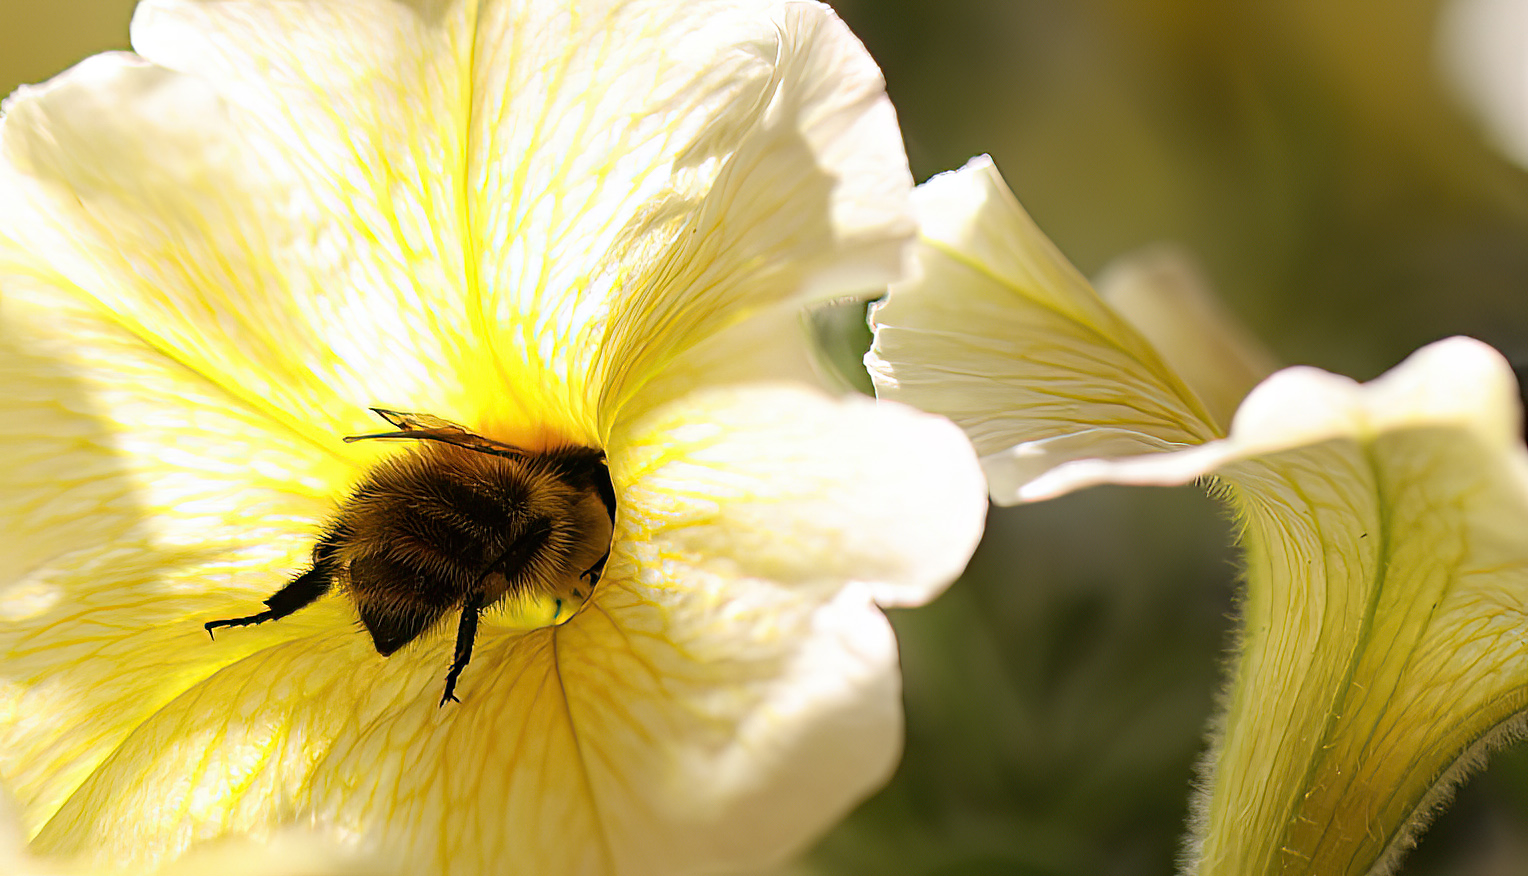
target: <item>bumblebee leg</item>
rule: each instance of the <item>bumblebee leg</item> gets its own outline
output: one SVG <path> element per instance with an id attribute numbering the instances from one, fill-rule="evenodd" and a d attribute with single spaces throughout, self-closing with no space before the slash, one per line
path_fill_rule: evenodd
<path id="1" fill-rule="evenodd" d="M 616 522 L 617 500 L 612 482 L 603 455 L 600 459 L 602 467 L 596 484 L 596 488 L 609 516 L 613 528 Z M 590 581 L 591 587 L 598 584 L 610 555 L 611 550 L 607 549 L 597 562 L 579 576 L 581 580 L 586 578 Z"/>
<path id="2" fill-rule="evenodd" d="M 211 637 L 215 628 L 252 625 L 285 617 L 310 604 L 326 593 L 330 588 L 333 576 L 333 564 L 326 562 L 316 562 L 313 568 L 297 577 L 264 601 L 269 609 L 250 616 L 208 622 L 203 625 Z"/>
<path id="3" fill-rule="evenodd" d="M 597 585 L 610 556 L 608 549 L 604 554 L 595 564 L 585 571 L 579 576 L 580 580 L 587 578 L 590 582 L 591 586 Z"/>
<path id="4" fill-rule="evenodd" d="M 453 693 L 459 676 L 470 660 L 475 638 L 477 625 L 484 598 L 482 593 L 474 593 L 468 597 L 464 605 L 457 635 L 454 659 L 446 678 L 446 688 L 439 705 L 443 707 L 447 701 L 461 702 Z"/>
<path id="5" fill-rule="evenodd" d="M 514 538 L 501 556 L 486 568 L 478 579 L 480 583 L 495 571 L 502 571 L 507 575 L 518 575 L 524 568 L 527 560 L 544 545 L 551 532 L 551 523 L 545 519 L 538 519 L 529 523 L 521 533 Z M 484 602 L 484 593 L 478 591 L 469 594 L 464 604 L 457 637 L 454 660 L 446 678 L 446 690 L 440 702 L 441 707 L 449 701 L 460 702 L 453 694 L 458 677 L 470 660 L 479 616 Z"/>

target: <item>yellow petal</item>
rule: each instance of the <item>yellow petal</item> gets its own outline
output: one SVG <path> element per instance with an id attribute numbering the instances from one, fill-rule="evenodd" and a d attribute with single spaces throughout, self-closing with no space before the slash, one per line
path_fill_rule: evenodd
<path id="1" fill-rule="evenodd" d="M 634 208 L 630 190 L 659 186 L 667 171 L 650 151 L 613 174 L 609 140 L 572 141 L 583 124 L 613 140 L 629 135 L 632 102 L 600 105 L 596 84 L 651 82 L 672 63 L 644 30 L 596 3 L 584 9 L 533 3 L 415 2 L 357 3 L 340 0 L 239 4 L 150 0 L 139 5 L 132 26 L 133 45 L 145 58 L 198 79 L 225 101 L 239 136 L 294 183 L 272 207 L 247 203 L 270 197 L 233 182 L 240 210 L 298 228 L 285 289 L 251 290 L 278 299 L 277 307 L 313 312 L 307 331 L 323 353 L 318 378 L 336 384 L 345 404 L 428 411 L 529 445 L 553 439 L 598 444 L 585 392 L 582 343 L 602 304 L 578 301 L 612 231 Z M 250 292 L 220 289 L 225 310 L 247 312 Z M 623 26 L 631 28 L 631 52 L 613 53 L 604 43 Z M 565 351 L 557 371 L 543 365 L 551 350 Z"/>
<path id="2" fill-rule="evenodd" d="M 601 433 L 644 381 L 687 348 L 765 306 L 785 300 L 876 290 L 898 274 L 913 231 L 907 197 L 912 185 L 895 120 L 876 66 L 827 6 L 776 0 L 581 0 L 569 4 L 511 0 L 353 4 L 332 0 L 250 7 L 179 0 L 150 0 L 134 20 L 134 46 L 153 61 L 203 77 L 272 130 L 272 142 L 296 144 L 302 164 L 316 166 L 316 184 L 341 187 L 332 210 L 396 217 L 403 234 L 385 226 L 367 234 L 382 240 L 435 236 L 425 249 L 442 254 L 445 289 L 419 288 L 463 311 L 503 382 L 515 387 L 517 397 L 476 418 L 521 423 L 547 408 L 570 409 L 588 444 L 595 416 Z"/>
<path id="3" fill-rule="evenodd" d="M 1247 578 L 1241 644 L 1196 829 L 1196 874 L 1365 874 L 1381 860 L 1389 867 L 1464 772 L 1513 731 L 1528 703 L 1528 626 L 1522 607 L 1528 600 L 1528 454 L 1520 440 L 1521 412 L 1511 370 L 1494 350 L 1470 339 L 1451 339 L 1425 348 L 1388 374 L 1365 386 L 1308 367 L 1280 371 L 1252 392 L 1236 415 L 1230 438 L 1190 450 L 1126 460 L 1076 461 L 1035 482 L 1025 496 L 1053 495 L 1093 483 L 1177 484 L 1213 474 L 1221 480 L 1242 522 Z"/>
<path id="4" fill-rule="evenodd" d="M 1345 421 L 1326 438 L 1289 429 L 1286 449 L 1271 448 L 1284 419 L 1310 420 L 1285 398 L 1258 390 L 1238 418 L 1231 441 L 1257 430 L 1266 449 L 1220 469 L 1245 516 L 1248 577 L 1244 639 L 1219 754 L 1203 807 L 1201 874 L 1288 873 L 1363 874 L 1382 859 L 1391 865 L 1482 751 L 1501 745 L 1528 703 L 1528 627 L 1522 608 L 1528 597 L 1528 457 L 1517 433 L 1521 415 L 1511 371 L 1493 350 L 1458 338 L 1433 345 L 1367 387 L 1333 386 L 1326 398 L 1305 394 L 1303 404 L 1344 403 L 1327 421 Z"/>
<path id="5" fill-rule="evenodd" d="M 342 844 L 323 840 L 309 832 L 294 828 L 284 828 L 266 837 L 227 836 L 195 846 L 186 854 L 152 870 L 140 868 L 125 869 L 108 864 L 94 866 L 76 859 L 40 857 L 29 852 L 14 800 L 4 787 L 0 787 L 0 871 L 10 876 L 192 876 L 374 876 L 402 873 L 397 869 L 359 855 Z"/>
<path id="6" fill-rule="evenodd" d="M 873 314 L 876 342 L 867 360 L 879 395 L 948 416 L 965 429 L 983 457 L 996 502 L 1013 502 L 1018 485 L 1066 459 L 1207 441 L 1218 433 L 1213 418 L 1194 394 L 1141 335 L 1109 307 L 1032 223 L 987 159 L 975 159 L 962 170 L 937 176 L 918 188 L 915 198 L 924 236 L 919 248 L 921 276 L 897 286 Z"/>
<path id="7" fill-rule="evenodd" d="M 404 872 L 389 862 L 356 855 L 340 843 L 318 838 L 305 831 L 287 829 L 266 839 L 232 836 L 197 845 L 185 855 L 154 870 L 148 876 L 387 876 Z M 118 869 L 112 868 L 113 876 L 125 876 Z"/>
<path id="8" fill-rule="evenodd" d="M 0 529 L 7 545 L 0 555 L 0 772 L 24 803 L 27 829 L 38 829 L 135 727 L 200 679 L 257 648 L 262 635 L 213 645 L 200 624 L 265 597 L 306 557 L 315 523 L 329 512 L 329 498 L 352 473 L 349 466 L 230 399 L 223 391 L 116 328 L 104 324 L 36 280 L 5 276 L 0 309 L 0 415 L 6 451 L 0 455 Z M 300 629 L 326 613 L 322 608 L 296 626 Z"/>
<path id="9" fill-rule="evenodd" d="M 317 839 L 296 829 L 258 840 L 247 837 L 227 837 L 198 845 L 184 855 L 161 866 L 124 868 L 110 864 L 91 864 L 71 859 L 41 857 L 30 854 L 22 847 L 12 850 L 0 847 L 0 870 L 11 876 L 397 876 L 403 872 L 373 860 L 353 856 L 338 844 Z"/>
<path id="10" fill-rule="evenodd" d="M 482 628 L 456 704 L 437 707 L 439 684 L 452 647 L 446 636 L 419 643 L 406 660 L 380 658 L 355 630 L 340 630 L 269 647 L 196 685 L 144 723 L 63 807 L 35 841 L 43 853 L 86 855 L 99 862 L 145 862 L 176 855 L 188 838 L 265 829 L 278 818 L 313 818 L 324 832 L 353 837 L 404 872 L 493 873 L 687 873 L 768 863 L 800 846 L 890 772 L 900 743 L 895 644 L 885 620 L 857 587 L 828 603 L 765 584 L 699 574 L 669 560 L 637 561 L 644 575 L 681 578 L 686 586 L 650 588 L 631 581 L 619 565 L 580 614 L 563 625 L 528 633 Z"/>
<path id="11" fill-rule="evenodd" d="M 877 606 L 926 600 L 957 574 L 978 538 L 984 500 L 970 451 L 953 428 L 910 412 L 805 396 L 756 393 L 696 406 L 734 427 L 778 430 L 641 459 L 648 475 L 675 488 L 715 464 L 752 460 L 724 514 L 737 539 L 692 523 L 717 500 L 702 493 L 644 508 L 636 457 L 667 439 L 621 433 L 622 524 L 602 586 L 566 624 L 529 633 L 485 622 L 456 707 L 435 706 L 452 642 L 433 636 L 385 660 L 375 653 L 341 598 L 330 597 L 282 622 L 205 638 L 201 622 L 240 613 L 301 566 L 317 521 L 366 456 L 335 443 L 362 404 L 380 404 L 587 441 L 599 437 L 595 401 L 614 408 L 659 367 L 757 313 L 780 319 L 790 304 L 882 282 L 900 267 L 907 177 L 878 75 L 837 19 L 815 4 L 527 4 L 167 3 L 144 3 L 134 42 L 162 68 L 128 55 L 101 56 L 9 103 L 0 166 L 0 262 L 9 345 L 0 351 L 16 425 L 14 494 L 0 498 L 0 525 L 24 543 L 0 585 L 0 775 L 14 777 L 38 851 L 113 864 L 168 862 L 196 843 L 306 821 L 327 836 L 357 841 L 418 873 L 677 873 L 766 864 L 800 846 L 886 776 L 900 743 L 895 643 Z M 766 526 L 814 538 L 798 556 L 751 554 Z M 779 476 L 778 459 L 829 457 L 798 482 Z M 758 196 L 811 200 L 804 215 L 760 209 Z M 890 511 L 941 512 L 920 529 Z M 676 396 L 705 381 L 700 377 L 656 384 Z M 483 92 L 474 77 L 511 70 Z M 658 401 L 623 408 L 624 424 Z"/>

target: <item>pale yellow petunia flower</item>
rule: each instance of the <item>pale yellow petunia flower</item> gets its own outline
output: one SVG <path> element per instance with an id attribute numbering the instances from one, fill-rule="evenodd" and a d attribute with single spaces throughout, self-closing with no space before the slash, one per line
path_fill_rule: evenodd
<path id="1" fill-rule="evenodd" d="M 15 790 L 33 853 L 99 864 L 154 865 L 205 839 L 298 824 L 414 873 L 673 874 L 766 866 L 797 850 L 887 777 L 900 751 L 896 644 L 880 607 L 924 603 L 959 573 L 980 535 L 986 497 L 967 439 L 941 418 L 814 389 L 800 308 L 841 295 L 869 295 L 901 275 L 914 232 L 905 156 L 878 69 L 826 6 L 771 0 L 399 0 L 147 0 L 133 19 L 134 54 L 102 55 L 8 100 L 0 143 L 0 782 Z M 321 523 L 368 468 L 398 446 L 338 439 L 371 429 L 370 406 L 434 414 L 526 448 L 571 441 L 605 451 L 619 502 L 610 559 L 595 593 L 560 624 L 526 630 L 488 612 L 454 704 L 437 707 L 454 642 L 449 625 L 382 659 L 339 594 L 280 621 L 206 635 L 203 622 L 247 614 L 305 565 Z"/>
<path id="2" fill-rule="evenodd" d="M 1185 872 L 1210 876 L 1387 873 L 1461 775 L 1489 749 L 1522 730 L 1528 701 L 1528 458 L 1513 373 L 1499 354 L 1477 341 L 1459 338 L 1432 344 L 1369 385 L 1307 367 L 1269 373 L 1268 357 L 1234 328 L 1173 259 L 1158 253 L 1115 269 L 1097 294 L 1031 223 L 988 160 L 927 182 L 915 195 L 925 229 L 922 278 L 897 286 L 875 313 L 876 343 L 868 360 L 881 394 L 955 417 L 978 444 L 996 502 L 1034 501 L 1100 483 L 1171 485 L 1211 478 L 1238 517 L 1246 580 L 1238 651 L 1204 772 Z"/>

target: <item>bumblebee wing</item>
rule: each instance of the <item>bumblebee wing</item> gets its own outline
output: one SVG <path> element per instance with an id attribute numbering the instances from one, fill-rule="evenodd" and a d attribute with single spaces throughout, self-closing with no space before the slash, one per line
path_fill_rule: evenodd
<path id="1" fill-rule="evenodd" d="M 441 432 L 419 436 L 473 450 L 503 457 L 522 459 L 527 457 L 528 453 L 521 448 L 495 441 L 465 430 L 457 432 Z"/>
<path id="2" fill-rule="evenodd" d="M 374 413 L 396 427 L 398 431 L 344 437 L 343 442 L 350 443 L 363 440 L 384 439 L 432 440 L 495 455 L 513 458 L 523 458 L 528 454 L 520 448 L 492 440 L 472 432 L 457 424 L 430 414 L 393 411 L 379 408 L 371 408 Z"/>
<path id="3" fill-rule="evenodd" d="M 430 414 L 394 411 L 375 407 L 370 409 L 380 417 L 400 430 L 409 431 L 425 431 L 445 429 L 453 429 L 463 432 L 468 431 L 458 424 Z"/>

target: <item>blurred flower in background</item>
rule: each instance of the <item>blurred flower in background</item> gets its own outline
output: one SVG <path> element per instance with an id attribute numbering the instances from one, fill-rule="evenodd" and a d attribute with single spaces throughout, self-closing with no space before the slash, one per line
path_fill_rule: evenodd
<path id="1" fill-rule="evenodd" d="M 989 151 L 1040 224 L 1086 275 L 1096 276 L 1115 256 L 1167 238 L 1195 254 L 1226 305 L 1282 360 L 1368 379 L 1436 339 L 1459 334 L 1481 337 L 1519 363 L 1528 351 L 1528 180 L 1485 140 L 1436 64 L 1443 3 L 1358 0 L 1219 5 L 1191 0 L 951 0 L 841 0 L 834 4 L 884 69 L 919 181 Z M 932 606 L 892 618 L 901 644 L 908 713 L 907 749 L 896 779 L 823 842 L 799 868 L 811 873 L 962 874 L 1159 874 L 1171 871 L 1186 821 L 1188 790 L 1221 673 L 1237 566 L 1228 549 L 1229 526 L 1195 490 L 1099 489 L 993 514 L 988 537 L 964 580 Z M 1406 861 L 1405 874 L 1517 874 L 1528 857 L 1528 754 L 1510 747 L 1467 785 Z M 128 0 L 0 3 L 0 92 L 53 75 L 90 51 L 125 47 Z"/>
<path id="2" fill-rule="evenodd" d="M 1519 165 L 1528 165 L 1528 3 L 1523 0 L 1448 0 L 1442 6 L 1438 37 L 1439 59 L 1461 102 L 1472 111 L 1495 145 Z"/>

